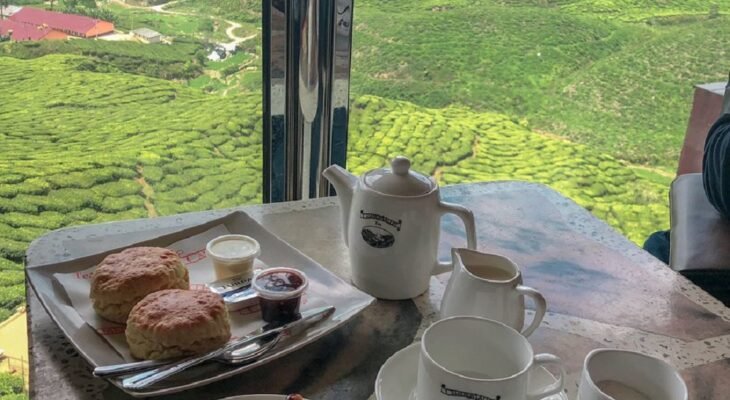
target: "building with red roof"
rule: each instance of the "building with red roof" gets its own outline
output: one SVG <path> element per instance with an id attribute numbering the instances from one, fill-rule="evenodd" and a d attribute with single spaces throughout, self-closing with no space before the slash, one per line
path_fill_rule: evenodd
<path id="1" fill-rule="evenodd" d="M 0 20 L 0 36 L 6 36 L 10 35 L 12 41 L 34 41 L 43 40 L 64 39 L 68 38 L 66 34 L 60 31 L 54 30 L 47 26 L 38 26 L 16 22 L 11 20 Z"/>
<path id="2" fill-rule="evenodd" d="M 8 18 L 7 20 L 37 27 L 47 27 L 53 30 L 77 37 L 87 38 L 91 38 L 114 32 L 114 27 L 113 23 L 85 16 L 48 11 L 36 8 L 25 7 Z"/>

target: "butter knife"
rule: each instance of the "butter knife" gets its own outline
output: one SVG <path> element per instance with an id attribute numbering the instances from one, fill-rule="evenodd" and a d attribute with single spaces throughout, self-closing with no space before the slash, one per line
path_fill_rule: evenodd
<path id="1" fill-rule="evenodd" d="M 127 377 L 122 380 L 122 386 L 127 389 L 135 390 L 142 389 L 185 370 L 222 355 L 239 347 L 250 343 L 262 337 L 275 334 L 279 334 L 284 331 L 292 333 L 301 333 L 299 328 L 308 326 L 328 318 L 335 312 L 335 306 L 327 306 L 308 311 L 304 313 L 302 318 L 277 328 L 250 336 L 231 342 L 227 345 L 221 348 L 200 356 L 189 357 L 176 362 L 165 365 Z"/>

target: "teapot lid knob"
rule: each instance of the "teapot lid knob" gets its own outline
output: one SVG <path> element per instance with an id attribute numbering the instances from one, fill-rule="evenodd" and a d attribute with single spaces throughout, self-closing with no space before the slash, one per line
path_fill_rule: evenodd
<path id="1" fill-rule="evenodd" d="M 432 192 L 437 186 L 436 182 L 430 177 L 411 170 L 411 161 L 407 158 L 403 156 L 398 156 L 391 160 L 390 164 L 390 168 L 378 168 L 365 173 L 363 179 L 365 185 L 382 194 L 396 196 L 406 197 L 421 196 Z"/>
<path id="2" fill-rule="evenodd" d="M 404 176 L 408 175 L 411 165 L 410 161 L 407 157 L 401 156 L 396 156 L 391 162 L 391 166 L 392 170 L 395 174 L 400 176 Z"/>

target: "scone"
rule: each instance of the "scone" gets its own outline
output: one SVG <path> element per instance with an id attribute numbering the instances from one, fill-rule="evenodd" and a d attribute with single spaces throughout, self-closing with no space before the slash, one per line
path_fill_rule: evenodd
<path id="1" fill-rule="evenodd" d="M 205 353 L 223 346 L 231 337 L 228 313 L 222 298 L 216 294 L 208 291 L 171 289 L 156 292 L 147 296 L 135 305 L 128 318 L 125 334 L 132 355 L 137 358 L 146 359 L 161 359 Z"/>
<path id="2" fill-rule="evenodd" d="M 189 282 L 188 271 L 176 253 L 168 249 L 155 247 L 134 247 L 108 256 L 100 263 L 92 274 L 90 295 L 95 311 L 104 318 L 119 323 L 125 323 L 131 310 L 135 304 L 147 295 L 155 291 L 174 288 L 183 289 L 189 289 Z"/>

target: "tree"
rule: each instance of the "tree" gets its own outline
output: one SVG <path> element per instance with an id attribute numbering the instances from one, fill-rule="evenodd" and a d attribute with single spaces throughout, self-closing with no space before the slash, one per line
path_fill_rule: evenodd
<path id="1" fill-rule="evenodd" d="M 4 14 L 4 10 L 9 4 L 10 0 L 0 0 L 0 20 L 4 19 L 4 17 L 3 12 Z"/>
<path id="2" fill-rule="evenodd" d="M 96 1 L 94 0 L 81 0 L 77 2 L 80 3 L 81 6 L 90 9 L 96 9 L 97 7 Z"/>
<path id="3" fill-rule="evenodd" d="M 709 18 L 712 19 L 720 17 L 719 6 L 717 3 L 713 3 L 711 4 L 710 5 Z"/>

